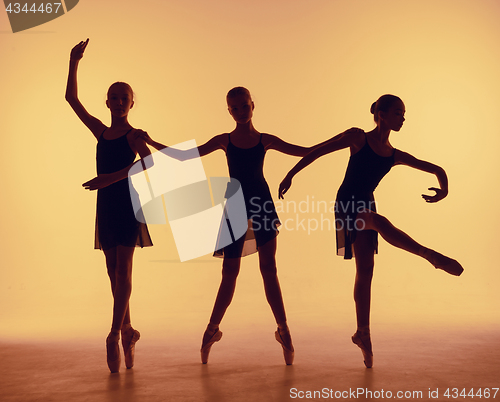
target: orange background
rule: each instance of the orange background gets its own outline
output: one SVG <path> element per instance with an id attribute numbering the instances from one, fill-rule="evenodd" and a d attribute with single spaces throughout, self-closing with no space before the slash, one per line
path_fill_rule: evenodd
<path id="1" fill-rule="evenodd" d="M 173 144 L 195 138 L 199 145 L 218 133 L 231 131 L 235 125 L 225 106 L 225 93 L 237 84 L 250 88 L 256 105 L 254 123 L 258 131 L 273 133 L 289 142 L 310 146 L 355 125 L 369 131 L 373 126 L 370 104 L 385 92 L 400 95 L 407 107 L 404 129 L 391 137 L 393 146 L 444 167 L 450 179 L 450 195 L 438 204 L 427 205 L 419 195 L 438 183 L 433 176 L 404 167 L 395 167 L 376 190 L 379 211 L 420 242 L 459 260 L 467 271 L 459 279 L 436 271 L 423 260 L 381 242 L 373 287 L 373 327 L 459 327 L 499 325 L 498 223 L 500 126 L 500 2 L 492 0 L 264 1 L 84 1 L 62 18 L 24 32 L 12 34 L 6 14 L 0 12 L 0 102 L 3 155 L 0 161 L 2 184 L 1 210 L 0 339 L 104 337 L 110 326 L 112 301 L 102 252 L 93 250 L 96 193 L 86 192 L 80 185 L 95 175 L 95 140 L 64 100 L 70 48 L 82 39 L 91 38 L 79 71 L 79 96 L 88 111 L 109 125 L 110 118 L 104 102 L 108 86 L 116 80 L 130 82 L 138 97 L 128 120 L 162 143 Z M 133 322 L 144 333 L 159 337 L 164 330 L 201 335 L 210 313 L 220 278 L 221 260 L 208 256 L 180 264 L 169 227 L 150 226 L 154 247 L 135 251 L 134 284 L 131 303 Z M 320 326 L 326 323 L 355 329 L 353 296 L 354 263 L 336 257 L 334 231 L 281 230 L 278 243 L 278 270 L 291 327 Z M 256 256 L 244 258 L 234 301 L 221 325 L 226 327 L 255 325 L 273 331 L 273 318 L 265 299 Z M 285 201 L 333 201 L 347 164 L 348 150 L 322 158 L 297 176 Z M 299 159 L 269 151 L 264 171 L 274 196 L 280 180 Z M 208 176 L 228 175 L 224 154 L 219 151 L 202 159 Z M 320 219 L 320 213 L 301 213 L 299 219 Z M 280 219 L 297 219 L 293 212 L 281 212 Z"/>

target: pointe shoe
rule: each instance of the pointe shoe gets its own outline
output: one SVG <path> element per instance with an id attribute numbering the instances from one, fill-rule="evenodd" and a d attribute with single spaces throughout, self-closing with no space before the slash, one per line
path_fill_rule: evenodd
<path id="1" fill-rule="evenodd" d="M 120 356 L 119 345 L 119 336 L 113 337 L 110 333 L 106 340 L 107 359 L 107 363 L 109 370 L 113 373 L 117 373 L 119 370 L 121 360 Z"/>
<path id="2" fill-rule="evenodd" d="M 287 365 L 291 365 L 293 364 L 294 356 L 294 349 L 291 340 L 290 334 L 288 329 L 284 331 L 280 332 L 280 331 L 279 327 L 275 332 L 275 336 L 276 340 L 280 343 L 283 349 L 284 358 Z M 281 335 L 281 333 L 286 336 L 287 340 L 289 339 L 288 346 L 285 342 L 285 341 Z"/>
<path id="3" fill-rule="evenodd" d="M 456 276 L 460 276 L 464 270 L 462 266 L 456 260 L 452 259 L 432 250 L 429 251 L 432 253 L 430 262 L 433 264 L 436 269 L 440 269 L 452 275 Z"/>
<path id="4" fill-rule="evenodd" d="M 364 358 L 364 363 L 367 368 L 371 368 L 373 365 L 373 356 L 370 335 L 362 335 L 357 331 L 352 337 L 352 342 L 358 346 L 361 350 Z"/>
<path id="5" fill-rule="evenodd" d="M 218 329 L 217 330 L 210 338 L 206 344 L 202 345 L 201 349 L 200 350 L 202 363 L 205 364 L 208 362 L 208 359 L 211 348 L 214 343 L 219 341 L 222 337 L 223 333 Z"/>
<path id="6" fill-rule="evenodd" d="M 125 364 L 127 369 L 131 369 L 134 365 L 135 348 L 135 344 L 140 338 L 140 332 L 130 327 L 129 329 L 122 334 L 122 344 L 124 352 L 125 358 Z"/>

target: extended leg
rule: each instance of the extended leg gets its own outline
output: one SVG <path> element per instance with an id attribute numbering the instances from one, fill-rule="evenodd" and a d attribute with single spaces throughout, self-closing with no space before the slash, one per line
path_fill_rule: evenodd
<path id="1" fill-rule="evenodd" d="M 424 258 L 437 268 L 441 269 L 453 275 L 459 276 L 464 270 L 458 262 L 435 251 L 427 248 L 418 243 L 401 230 L 392 225 L 390 221 L 383 216 L 373 212 L 362 212 L 357 215 L 358 227 L 362 226 L 366 229 L 376 230 L 387 242 L 394 246 L 405 250 Z"/>
<path id="2" fill-rule="evenodd" d="M 419 255 L 422 246 L 405 233 L 393 225 L 388 219 L 381 215 L 373 212 L 364 212 L 357 215 L 357 227 L 364 226 L 365 229 L 369 229 L 377 231 L 387 242 L 394 246 L 405 250 L 417 255 Z"/>

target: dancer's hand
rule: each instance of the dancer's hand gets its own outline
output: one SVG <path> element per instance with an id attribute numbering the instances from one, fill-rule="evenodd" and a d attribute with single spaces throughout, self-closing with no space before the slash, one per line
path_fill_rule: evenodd
<path id="1" fill-rule="evenodd" d="M 422 198 L 427 202 L 429 203 L 433 203 L 437 202 L 441 200 L 447 196 L 448 192 L 439 188 L 436 188 L 432 187 L 428 189 L 436 192 L 436 194 L 432 196 L 424 194 L 422 194 Z"/>
<path id="2" fill-rule="evenodd" d="M 284 199 L 284 194 L 288 191 L 291 186 L 292 182 L 292 179 L 287 175 L 280 184 L 279 189 L 279 199 Z"/>
<path id="3" fill-rule="evenodd" d="M 84 43 L 84 41 L 79 42 L 76 46 L 75 45 L 71 51 L 70 56 L 71 61 L 72 60 L 80 60 L 83 56 L 85 50 L 88 44 L 89 40 L 87 37 L 87 39 Z"/>
<path id="4" fill-rule="evenodd" d="M 116 181 L 114 177 L 114 174 L 110 173 L 112 174 L 101 174 L 94 178 L 82 184 L 83 187 L 88 190 L 96 190 L 101 189 L 108 186 L 112 184 Z"/>

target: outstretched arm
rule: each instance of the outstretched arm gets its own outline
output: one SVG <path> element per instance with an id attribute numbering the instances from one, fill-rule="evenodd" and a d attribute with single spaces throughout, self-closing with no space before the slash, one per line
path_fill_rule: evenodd
<path id="1" fill-rule="evenodd" d="M 274 135 L 264 134 L 267 137 L 265 142 L 265 146 L 266 150 L 274 149 L 285 154 L 294 156 L 298 156 L 302 157 L 308 154 L 315 147 L 305 147 L 297 145 L 292 144 L 285 141 Z"/>
<path id="2" fill-rule="evenodd" d="M 140 135 L 147 143 L 156 149 L 169 156 L 182 161 L 192 159 L 199 156 L 204 156 L 213 152 L 219 149 L 225 149 L 224 140 L 224 134 L 218 135 L 212 138 L 204 144 L 192 149 L 186 150 L 181 150 L 167 146 L 153 140 L 146 132 Z"/>
<path id="3" fill-rule="evenodd" d="M 434 174 L 437 178 L 440 186 L 440 188 L 432 187 L 428 189 L 436 192 L 434 196 L 422 194 L 422 198 L 427 202 L 432 203 L 439 201 L 447 196 L 448 192 L 448 181 L 446 173 L 440 166 L 418 159 L 408 153 L 398 150 L 397 149 L 395 156 L 395 165 L 399 164 L 404 165 L 423 171 Z"/>
<path id="4" fill-rule="evenodd" d="M 118 171 L 108 174 L 101 174 L 87 182 L 83 183 L 82 186 L 86 189 L 91 190 L 95 190 L 103 188 L 128 177 L 130 169 L 136 162 Z M 132 149 L 139 154 L 143 169 L 145 170 L 153 166 L 152 158 L 147 158 L 151 153 L 142 136 L 147 133 L 139 129 L 136 129 L 130 133 L 130 144 Z"/>
<path id="5" fill-rule="evenodd" d="M 267 138 L 266 139 L 266 149 L 274 149 L 285 154 L 295 156 L 303 157 L 312 151 L 323 146 L 328 143 L 336 139 L 341 135 L 349 132 L 362 131 L 362 129 L 352 128 L 345 132 L 327 140 L 323 142 L 310 147 L 305 147 L 289 143 L 285 141 L 274 135 L 264 134 Z"/>
<path id="6" fill-rule="evenodd" d="M 359 134 L 363 130 L 356 128 L 352 128 L 329 139 L 312 147 L 312 151 L 302 158 L 288 173 L 279 186 L 279 198 L 283 199 L 283 195 L 290 189 L 293 177 L 299 172 L 317 159 L 322 156 L 335 151 L 346 148 L 351 146 L 355 140 L 355 136 Z"/>
<path id="7" fill-rule="evenodd" d="M 71 50 L 70 59 L 69 71 L 66 91 L 65 98 L 80 119 L 92 132 L 97 139 L 106 127 L 100 120 L 89 114 L 81 103 L 78 97 L 77 84 L 77 71 L 79 62 L 82 58 L 89 41 L 89 38 L 84 42 L 80 42 Z"/>

